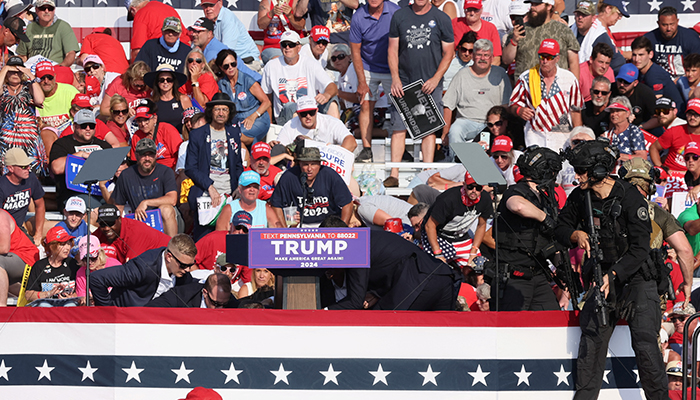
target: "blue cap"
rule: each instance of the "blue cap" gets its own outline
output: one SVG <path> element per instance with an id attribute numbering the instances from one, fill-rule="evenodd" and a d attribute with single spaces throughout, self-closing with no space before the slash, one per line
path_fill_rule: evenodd
<path id="1" fill-rule="evenodd" d="M 609 5 L 617 7 L 621 13 L 624 17 L 628 18 L 631 16 L 630 15 L 626 7 L 626 6 L 622 0 L 601 0 L 603 3 Z"/>
<path id="2" fill-rule="evenodd" d="M 244 171 L 240 176 L 238 181 L 239 185 L 244 187 L 255 183 L 259 185 L 260 183 L 260 176 L 257 172 L 250 170 L 248 171 Z"/>
<path id="3" fill-rule="evenodd" d="M 620 79 L 624 80 L 629 83 L 630 83 L 638 79 L 639 71 L 635 65 L 630 63 L 627 63 L 622 66 L 619 71 L 615 79 Z"/>
<path id="4" fill-rule="evenodd" d="M 235 227 L 242 226 L 246 227 L 246 228 L 250 229 L 252 225 L 252 215 L 245 211 L 237 211 L 233 216 L 231 222 L 231 226 Z"/>

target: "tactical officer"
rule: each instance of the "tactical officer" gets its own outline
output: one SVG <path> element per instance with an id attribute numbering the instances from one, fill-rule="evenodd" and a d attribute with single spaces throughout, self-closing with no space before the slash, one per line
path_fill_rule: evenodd
<path id="1" fill-rule="evenodd" d="M 667 289 L 674 290 L 675 295 L 675 288 L 668 288 L 668 271 L 664 270 L 665 266 L 666 252 L 662 250 L 663 242 L 666 242 L 675 250 L 684 279 L 682 286 L 685 296 L 685 307 L 690 299 L 693 277 L 693 265 L 694 259 L 692 247 L 688 241 L 680 224 L 672 214 L 662 208 L 655 202 L 649 200 L 649 196 L 656 192 L 655 182 L 659 175 L 658 170 L 647 160 L 637 157 L 624 162 L 618 173 L 620 177 L 636 186 L 640 193 L 644 196 L 647 203 L 652 226 L 652 232 L 650 243 L 652 258 L 659 268 L 657 280 L 663 293 Z"/>
<path id="2" fill-rule="evenodd" d="M 610 176 L 619 156 L 619 151 L 606 140 L 598 140 L 581 143 L 565 155 L 573 167 L 580 186 L 573 190 L 560 214 L 555 233 L 555 238 L 568 245 L 576 245 L 590 254 L 589 236 L 583 229 L 590 229 L 587 216 L 586 198 L 590 195 L 594 229 L 599 229 L 599 247 L 602 252 L 601 266 L 603 273 L 600 286 L 589 288 L 588 295 L 599 289 L 605 296 L 608 306 L 599 306 L 592 295 L 588 297 L 579 316 L 582 331 L 578 353 L 575 399 L 597 399 L 601 387 L 609 339 L 621 314 L 626 317 L 631 333 L 641 383 L 647 399 L 668 399 L 667 378 L 657 342 L 657 335 L 661 320 L 656 281 L 652 280 L 650 274 L 649 241 L 651 229 L 648 207 L 643 197 L 633 185 Z M 583 267 L 584 281 L 589 282 L 594 263 L 589 261 Z M 607 316 L 608 324 L 599 314 Z"/>
<path id="3" fill-rule="evenodd" d="M 516 164 L 523 178 L 506 190 L 498 208 L 500 215 L 497 236 L 499 240 L 499 261 L 505 269 L 508 279 L 503 290 L 499 310 L 504 311 L 524 311 L 558 310 L 559 306 L 555 295 L 548 281 L 549 267 L 541 251 L 553 242 L 553 232 L 558 211 L 557 203 L 554 192 L 554 180 L 562 166 L 560 155 L 547 148 L 531 146 L 519 157 Z M 492 293 L 492 299 L 498 294 Z"/>

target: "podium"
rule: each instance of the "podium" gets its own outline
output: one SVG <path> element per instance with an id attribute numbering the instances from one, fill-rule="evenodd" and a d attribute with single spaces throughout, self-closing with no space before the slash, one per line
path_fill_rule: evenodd
<path id="1" fill-rule="evenodd" d="M 276 228 L 251 229 L 248 235 L 227 235 L 226 244 L 228 262 L 255 268 L 268 268 L 275 276 L 275 307 L 285 309 L 310 310 L 321 308 L 321 299 L 320 280 L 327 269 L 344 268 L 369 268 L 370 264 L 369 244 L 370 233 L 368 228 L 298 228 L 294 229 Z"/>

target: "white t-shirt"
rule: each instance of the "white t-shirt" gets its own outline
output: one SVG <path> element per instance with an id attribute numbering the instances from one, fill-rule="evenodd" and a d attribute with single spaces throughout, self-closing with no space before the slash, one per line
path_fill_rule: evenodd
<path id="1" fill-rule="evenodd" d="M 358 79 L 354 67 L 351 62 L 345 74 L 339 76 L 337 82 L 338 90 L 351 93 L 356 93 L 358 86 Z M 345 108 L 352 108 L 354 104 L 345 100 L 341 100 L 345 103 Z"/>
<path id="2" fill-rule="evenodd" d="M 263 90 L 267 94 L 274 93 L 274 114 L 278 117 L 284 103 L 295 102 L 298 97 L 305 96 L 310 96 L 314 97 L 319 93 L 323 92 L 329 84 L 333 83 L 331 79 L 318 62 L 314 59 L 300 56 L 296 64 L 290 66 L 285 62 L 284 57 L 279 57 L 268 62 L 264 67 L 261 85 Z"/>
<path id="3" fill-rule="evenodd" d="M 341 145 L 344 139 L 348 136 L 352 136 L 352 134 L 339 119 L 319 113 L 317 113 L 317 119 L 316 128 L 311 130 L 304 128 L 301 124 L 299 117 L 295 117 L 284 125 L 277 139 L 284 146 L 293 143 L 297 136 L 302 135 L 319 142 L 330 144 Z"/>
<path id="4" fill-rule="evenodd" d="M 185 169 L 186 159 L 187 147 L 189 143 L 189 140 L 187 140 L 182 143 L 179 148 L 178 153 L 178 159 L 176 165 L 175 171 L 176 173 L 180 171 Z"/>
<path id="5" fill-rule="evenodd" d="M 511 0 L 484 0 L 482 4 L 483 4 L 481 19 L 493 23 L 496 27 L 499 33 L 499 35 L 502 41 L 508 31 L 514 29 L 510 19 L 509 8 Z"/>
<path id="6" fill-rule="evenodd" d="M 300 56 L 304 56 L 309 58 L 319 63 L 323 69 L 326 69 L 328 61 L 328 46 L 325 51 L 324 51 L 319 59 L 315 58 L 311 49 L 310 44 L 307 43 L 302 46 L 300 52 Z"/>
<path id="7" fill-rule="evenodd" d="M 101 91 L 99 95 L 91 99 L 91 104 L 94 102 L 96 103 L 92 105 L 101 105 L 107 87 L 111 84 L 113 80 L 120 76 L 120 74 L 113 72 L 106 72 L 105 75 L 104 80 L 101 87 Z"/>

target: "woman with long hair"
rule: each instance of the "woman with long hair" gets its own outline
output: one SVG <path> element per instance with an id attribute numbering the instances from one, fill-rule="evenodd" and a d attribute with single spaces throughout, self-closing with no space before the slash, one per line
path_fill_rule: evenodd
<path id="1" fill-rule="evenodd" d="M 120 77 L 116 78 L 108 87 L 105 92 L 100 108 L 100 113 L 105 117 L 109 117 L 110 111 L 111 97 L 118 94 L 125 98 L 129 107 L 129 117 L 135 115 L 135 109 L 139 104 L 139 100 L 151 97 L 151 91 L 144 81 L 144 77 L 150 70 L 147 64 L 142 61 L 137 61 L 128 68 Z"/>
<path id="2" fill-rule="evenodd" d="M 129 107 L 125 98 L 120 95 L 116 94 L 110 99 L 110 113 L 107 125 L 112 132 L 125 147 L 128 142 L 130 137 L 129 129 L 127 125 L 127 121 L 129 117 Z"/>
<path id="3" fill-rule="evenodd" d="M 56 226 L 49 230 L 43 244 L 47 256 L 34 264 L 29 275 L 25 296 L 29 302 L 39 299 L 50 298 L 64 298 L 75 297 L 75 280 L 78 267 L 74 259 L 70 257 L 74 236 L 69 235 L 64 228 Z"/>
<path id="4" fill-rule="evenodd" d="M 216 79 L 200 48 L 195 48 L 190 51 L 186 60 L 185 68 L 185 72 L 188 78 L 186 83 L 179 88 L 179 92 L 188 96 L 192 99 L 193 105 L 203 111 L 206 103 L 212 99 L 213 95 L 219 91 Z"/>
<path id="5" fill-rule="evenodd" d="M 183 118 L 184 111 L 192 107 L 192 103 L 189 97 L 180 93 L 177 89 L 186 83 L 187 79 L 186 75 L 175 71 L 174 67 L 168 64 L 160 64 L 155 71 L 145 74 L 144 81 L 147 85 L 153 89 L 151 98 L 157 107 L 158 123 L 168 123 L 176 128 L 178 132 L 182 132 Z"/>
<path id="6" fill-rule="evenodd" d="M 237 294 L 237 296 L 239 299 L 250 296 L 259 290 L 266 287 L 273 288 L 275 287 L 275 279 L 274 275 L 268 269 L 264 268 L 257 268 L 253 270 L 253 276 L 250 282 L 246 282 L 241 288 Z"/>
<path id="7" fill-rule="evenodd" d="M 231 98 L 235 105 L 236 117 L 239 122 L 241 131 L 241 142 L 248 147 L 259 141 L 264 141 L 270 126 L 270 118 L 268 113 L 271 103 L 268 97 L 263 91 L 259 83 L 246 73 L 239 71 L 237 61 L 237 54 L 232 50 L 226 49 L 219 52 L 215 63 L 223 75 L 218 83 L 220 90 Z"/>

